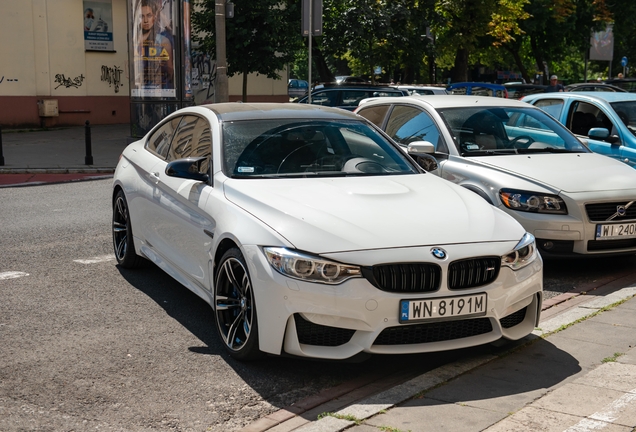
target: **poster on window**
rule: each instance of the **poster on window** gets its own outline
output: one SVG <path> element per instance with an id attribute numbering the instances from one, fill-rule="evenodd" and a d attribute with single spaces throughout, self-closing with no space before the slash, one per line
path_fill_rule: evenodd
<path id="1" fill-rule="evenodd" d="M 114 51 L 113 35 L 112 0 L 83 0 L 84 18 L 84 30 L 85 50 L 92 51 Z"/>
<path id="2" fill-rule="evenodd" d="M 131 97 L 146 97 L 169 98 L 176 97 L 175 82 L 175 34 L 173 22 L 176 17 L 175 8 L 177 0 L 132 0 L 132 15 L 133 19 L 132 32 L 132 74 L 134 81 L 131 90 Z"/>

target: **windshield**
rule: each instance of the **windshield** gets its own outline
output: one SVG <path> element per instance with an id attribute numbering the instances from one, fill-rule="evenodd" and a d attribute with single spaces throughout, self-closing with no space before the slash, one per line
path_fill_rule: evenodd
<path id="1" fill-rule="evenodd" d="M 636 101 L 626 101 L 622 102 L 614 102 L 610 104 L 618 116 L 627 127 L 632 134 L 636 135 Z"/>
<path id="2" fill-rule="evenodd" d="M 358 121 L 318 121 L 303 119 L 283 119 L 279 120 L 258 120 L 227 122 L 223 123 L 223 136 L 224 172 L 227 176 L 235 178 L 300 177 L 368 176 L 402 174 L 415 174 L 419 172 L 399 148 L 395 147 L 374 129 L 364 122 Z"/>
<path id="3" fill-rule="evenodd" d="M 483 156 L 528 153 L 548 152 L 552 153 L 571 152 L 590 152 L 587 148 L 564 127 L 541 110 L 530 107 L 468 107 L 440 109 L 439 112 L 447 124 L 453 136 L 454 142 L 459 153 L 464 156 Z"/>

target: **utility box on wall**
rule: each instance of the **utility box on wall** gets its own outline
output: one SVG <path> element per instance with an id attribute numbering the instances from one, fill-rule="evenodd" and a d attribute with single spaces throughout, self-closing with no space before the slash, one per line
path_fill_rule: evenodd
<path id="1" fill-rule="evenodd" d="M 40 117 L 59 117 L 58 104 L 58 99 L 47 99 L 45 100 L 38 100 L 38 108 Z"/>

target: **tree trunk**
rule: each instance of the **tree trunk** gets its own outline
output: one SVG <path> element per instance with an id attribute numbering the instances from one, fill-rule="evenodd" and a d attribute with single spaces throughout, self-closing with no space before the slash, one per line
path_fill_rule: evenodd
<path id="1" fill-rule="evenodd" d="M 335 77 L 329 68 L 325 60 L 324 55 L 320 49 L 317 43 L 312 43 L 312 67 L 315 66 L 317 70 L 318 79 L 311 78 L 313 81 L 328 82 L 335 82 Z M 305 44 L 308 48 L 308 38 L 304 38 Z M 310 83 L 310 87 L 311 85 L 314 83 Z"/>
<path id="2" fill-rule="evenodd" d="M 454 67 L 452 74 L 452 82 L 463 82 L 468 81 L 468 50 L 465 48 L 458 48 L 457 51 L 455 60 Z"/>
<path id="3" fill-rule="evenodd" d="M 518 51 L 517 47 L 515 47 L 504 45 L 505 49 L 509 51 L 512 55 L 517 66 L 522 75 L 522 76 L 526 83 L 532 83 L 534 77 L 530 78 L 529 74 L 522 61 Z"/>
<path id="4" fill-rule="evenodd" d="M 533 56 L 534 56 L 537 68 L 537 70 L 542 72 L 545 76 L 545 69 L 546 69 L 543 52 L 537 43 L 535 39 L 531 37 L 530 39 Z M 542 82 L 538 84 L 547 84 L 549 81 L 549 77 L 543 76 Z"/>

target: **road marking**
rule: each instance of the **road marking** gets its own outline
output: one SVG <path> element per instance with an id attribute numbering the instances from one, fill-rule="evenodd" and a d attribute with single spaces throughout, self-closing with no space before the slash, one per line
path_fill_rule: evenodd
<path id="1" fill-rule="evenodd" d="M 624 408 L 632 403 L 636 400 L 636 389 L 633 389 L 608 405 L 604 410 L 595 413 L 569 428 L 564 432 L 588 432 L 600 430 L 610 425 L 621 415 Z"/>
<path id="2" fill-rule="evenodd" d="M 114 254 L 111 254 L 107 255 L 98 256 L 88 259 L 82 259 L 72 260 L 75 262 L 83 264 L 92 264 L 110 261 L 115 260 L 115 256 Z"/>
<path id="3" fill-rule="evenodd" d="M 16 271 L 10 271 L 8 272 L 4 272 L 0 273 L 0 280 L 10 279 L 17 278 L 30 275 L 28 273 Z"/>

